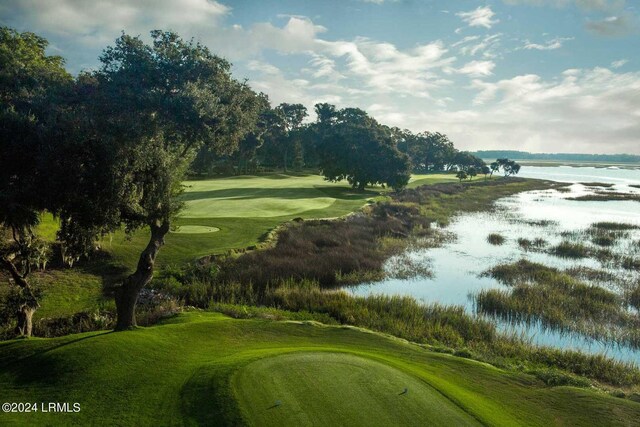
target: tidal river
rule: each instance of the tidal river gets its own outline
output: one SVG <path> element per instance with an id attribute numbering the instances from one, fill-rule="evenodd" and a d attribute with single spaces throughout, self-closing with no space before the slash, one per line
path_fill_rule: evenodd
<path id="1" fill-rule="evenodd" d="M 432 276 L 427 278 L 391 279 L 350 288 L 350 292 L 359 295 L 375 293 L 409 295 L 425 302 L 462 305 L 470 312 L 474 312 L 473 295 L 482 289 L 491 288 L 506 289 L 493 278 L 480 276 L 484 271 L 498 264 L 509 263 L 524 259 L 563 269 L 572 267 L 585 266 L 606 270 L 631 283 L 640 279 L 639 272 L 601 266 L 597 260 L 589 258 L 575 260 L 556 257 L 543 252 L 524 251 L 517 242 L 518 238 L 543 239 L 551 245 L 556 245 L 571 233 L 578 233 L 594 223 L 605 221 L 640 225 L 640 201 L 576 201 L 567 199 L 599 191 L 608 191 L 640 194 L 640 189 L 631 185 L 640 185 L 640 168 L 632 169 L 581 167 L 545 167 L 523 166 L 518 176 L 572 183 L 567 192 L 549 190 L 525 192 L 496 201 L 493 211 L 459 214 L 445 229 L 454 235 L 453 239 L 439 248 L 418 250 L 408 254 L 413 260 L 430 268 Z M 562 334 L 537 327 L 513 326 L 499 323 L 500 329 L 523 335 L 534 343 L 606 354 L 617 359 L 640 363 L 640 352 L 574 335 Z M 615 250 L 637 257 L 640 237 L 640 230 L 632 230 L 627 237 L 616 244 Z M 489 233 L 498 233 L 506 238 L 505 244 L 498 246 L 491 245 L 487 240 Z M 614 185 L 605 189 L 579 184 L 596 182 Z M 611 283 L 598 284 L 616 291 Z"/>

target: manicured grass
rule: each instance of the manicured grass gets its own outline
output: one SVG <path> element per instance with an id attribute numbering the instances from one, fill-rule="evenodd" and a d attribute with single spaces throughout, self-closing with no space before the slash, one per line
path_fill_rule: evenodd
<path id="1" fill-rule="evenodd" d="M 337 419 L 342 407 L 346 417 L 354 410 L 361 416 L 356 425 L 378 425 L 385 419 L 376 417 L 383 411 L 392 419 L 437 419 L 448 425 L 477 422 L 489 425 L 592 425 L 595 419 L 601 425 L 632 425 L 640 416 L 640 404 L 588 390 L 568 387 L 547 387 L 530 375 L 506 372 L 484 364 L 444 354 L 429 352 L 417 346 L 352 328 L 324 326 L 312 323 L 275 322 L 264 320 L 235 320 L 216 313 L 191 312 L 180 315 L 158 326 L 120 333 L 88 333 L 57 338 L 8 341 L 0 343 L 0 402 L 78 402 L 82 407 L 80 413 L 2 413 L 0 418 L 2 425 L 88 425 L 98 421 L 103 425 L 232 425 L 274 423 L 281 421 L 283 425 L 300 425 L 291 413 L 297 405 L 303 405 L 307 418 L 317 424 Z M 345 394 L 346 370 L 357 381 L 351 394 Z M 278 408 L 247 407 L 255 402 L 274 403 L 281 400 Z M 307 373 L 300 367 L 314 358 L 321 364 Z M 313 383 L 305 375 L 318 377 L 318 387 L 309 389 Z M 257 385 L 258 378 L 268 378 L 272 384 Z M 345 396 L 335 411 L 331 405 L 341 396 Z M 402 397 L 409 399 L 403 404 L 395 403 Z M 408 395 L 398 395 L 406 386 Z"/>
<path id="2" fill-rule="evenodd" d="M 236 374 L 233 384 L 238 393 L 241 410 L 258 426 L 306 425 L 371 425 L 387 426 L 392 425 L 415 426 L 436 425 L 449 426 L 479 425 L 478 421 L 463 411 L 457 406 L 423 381 L 400 370 L 372 360 L 347 354 L 303 352 L 262 359 L 247 365 Z"/>
<path id="3" fill-rule="evenodd" d="M 429 174 L 413 174 L 407 187 L 408 188 L 414 188 L 423 185 L 429 185 L 450 182 L 455 182 L 460 181 L 456 178 L 455 173 L 448 174 L 442 173 L 431 173 Z"/>
<path id="4" fill-rule="evenodd" d="M 102 293 L 103 285 L 100 277 L 80 269 L 49 271 L 37 275 L 41 285 L 43 292 L 41 308 L 34 313 L 34 321 L 43 318 L 70 316 L 80 311 L 91 310 L 106 306 L 113 306 L 112 302 L 104 297 Z"/>

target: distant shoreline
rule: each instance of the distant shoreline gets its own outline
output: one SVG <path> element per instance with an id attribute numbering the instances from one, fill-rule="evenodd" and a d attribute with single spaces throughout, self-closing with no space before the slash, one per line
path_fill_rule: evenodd
<path id="1" fill-rule="evenodd" d="M 628 154 L 593 154 L 571 153 L 533 153 L 524 151 L 512 150 L 480 150 L 470 153 L 483 159 L 487 159 L 508 158 L 523 163 L 530 163 L 534 162 L 544 164 L 564 164 L 597 165 L 625 165 L 640 166 L 640 155 Z"/>
<path id="2" fill-rule="evenodd" d="M 588 161 L 553 160 L 543 160 L 533 158 L 535 159 L 513 159 L 523 166 L 554 167 L 564 166 L 577 167 L 590 167 L 601 168 L 616 167 L 622 169 L 640 169 L 640 162 L 624 162 Z M 495 158 L 487 157 L 482 157 L 480 158 L 488 164 L 496 160 Z"/>

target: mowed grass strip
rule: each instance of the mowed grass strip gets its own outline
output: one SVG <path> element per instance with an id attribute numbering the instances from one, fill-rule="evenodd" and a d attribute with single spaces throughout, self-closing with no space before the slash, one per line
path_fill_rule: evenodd
<path id="1" fill-rule="evenodd" d="M 0 402 L 79 402 L 82 411 L 74 414 L 38 413 L 0 413 L 1 425 L 90 425 L 99 419 L 102 425 L 261 425 L 262 414 L 248 412 L 246 402 L 280 400 L 282 411 L 293 402 L 290 397 L 268 396 L 275 388 L 255 388 L 251 380 L 233 380 L 236 372 L 268 378 L 286 375 L 287 362 L 270 364 L 269 359 L 283 355 L 329 353 L 346 355 L 342 360 L 337 356 L 323 364 L 332 366 L 323 375 L 318 367 L 319 380 L 322 387 L 315 395 L 316 402 L 305 407 L 309 419 L 331 419 L 335 396 L 344 393 L 343 366 L 355 363 L 355 369 L 374 367 L 353 377 L 360 382 L 365 374 L 373 384 L 362 384 L 351 399 L 361 417 L 354 425 L 374 425 L 378 423 L 380 401 L 389 394 L 385 407 L 395 419 L 423 419 L 434 405 L 442 405 L 444 419 L 472 422 L 466 414 L 486 425 L 593 425 L 594 419 L 601 425 L 633 425 L 640 416 L 640 404 L 593 391 L 568 387 L 545 387 L 531 376 L 508 372 L 480 363 L 444 354 L 434 353 L 399 340 L 356 329 L 308 323 L 232 319 L 216 313 L 188 312 L 165 321 L 162 325 L 120 333 L 86 333 L 51 339 L 14 340 L 0 343 Z M 309 395 L 308 385 L 282 379 L 290 394 Z M 420 405 L 396 403 L 405 386 L 408 390 L 406 397 L 420 399 Z M 281 419 L 283 425 L 305 425 L 293 423 Z"/>
<path id="2" fill-rule="evenodd" d="M 306 425 L 312 426 L 351 425 L 386 426 L 392 425 L 415 426 L 455 426 L 481 425 L 478 421 L 465 412 L 425 382 L 400 370 L 376 361 L 343 353 L 315 352 L 304 352 L 265 358 L 247 365 L 235 375 L 233 384 L 239 398 L 239 404 L 246 418 L 261 426 Z"/>

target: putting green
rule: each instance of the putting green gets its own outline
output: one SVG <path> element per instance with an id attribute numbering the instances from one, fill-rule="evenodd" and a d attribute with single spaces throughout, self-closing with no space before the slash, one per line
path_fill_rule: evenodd
<path id="1" fill-rule="evenodd" d="M 320 176 L 314 175 L 296 177 L 276 175 L 261 177 L 233 177 L 214 180 L 185 182 L 186 189 L 182 199 L 186 202 L 185 210 L 181 216 L 185 218 L 270 217 L 292 215 L 311 210 L 323 209 L 332 205 L 336 199 L 328 195 L 320 189 L 330 187 L 338 187 L 338 185 L 325 182 Z"/>
<path id="2" fill-rule="evenodd" d="M 251 424 L 263 426 L 336 425 L 362 425 L 371 426 L 408 425 L 422 426 L 429 425 L 458 426 L 479 424 L 476 420 L 423 381 L 392 367 L 369 359 L 341 353 L 304 352 L 266 358 L 249 364 L 235 375 L 233 382 L 241 409 Z"/>
<path id="3" fill-rule="evenodd" d="M 198 234 L 211 233 L 220 231 L 220 229 L 216 227 L 203 226 L 197 225 L 181 225 L 171 232 L 175 233 L 186 234 Z"/>

